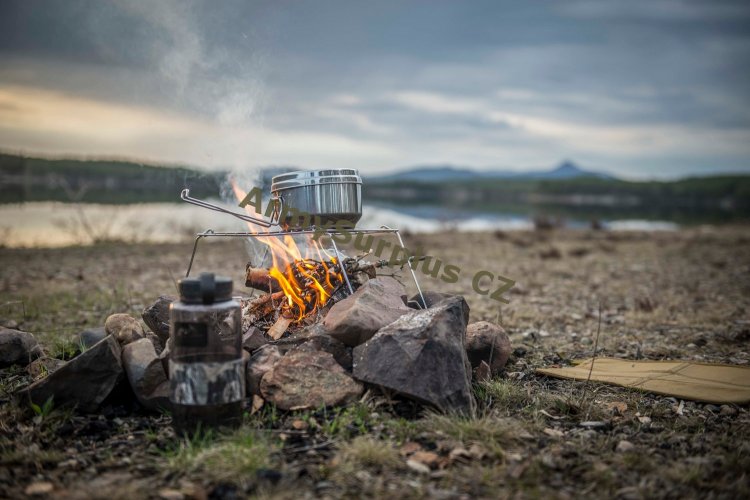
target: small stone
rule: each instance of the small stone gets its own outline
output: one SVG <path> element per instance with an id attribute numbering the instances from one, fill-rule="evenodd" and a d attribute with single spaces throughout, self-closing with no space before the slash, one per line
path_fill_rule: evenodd
<path id="1" fill-rule="evenodd" d="M 186 497 L 181 491 L 174 489 L 169 488 L 165 488 L 158 491 L 158 497 L 163 500 L 182 500 Z"/>
<path id="2" fill-rule="evenodd" d="M 242 345 L 243 349 L 252 354 L 255 351 L 264 345 L 268 343 L 268 339 L 261 330 L 253 326 L 252 326 L 243 334 L 242 341 Z"/>
<path id="3" fill-rule="evenodd" d="M 78 334 L 77 339 L 79 345 L 85 349 L 89 348 L 96 344 L 105 338 L 107 334 L 104 327 L 98 327 L 96 328 L 86 329 Z"/>
<path id="4" fill-rule="evenodd" d="M 404 293 L 404 287 L 394 279 L 389 277 L 379 277 L 368 281 L 363 285 L 352 295 L 334 304 L 328 312 L 324 320 L 323 325 L 330 336 L 352 347 L 362 344 L 372 337 L 379 329 L 389 324 L 409 311 L 401 297 Z"/>
<path id="5" fill-rule="evenodd" d="M 580 343 L 583 345 L 591 345 L 593 342 L 594 341 L 590 338 L 592 337 L 583 337 L 580 339 Z"/>
<path id="6" fill-rule="evenodd" d="M 247 364 L 246 377 L 246 388 L 248 395 L 261 395 L 261 388 L 260 390 L 261 381 L 266 372 L 272 369 L 277 362 L 283 357 L 279 349 L 276 345 L 267 344 L 256 351 L 251 357 Z"/>
<path id="7" fill-rule="evenodd" d="M 36 380 L 43 378 L 47 376 L 55 371 L 65 364 L 65 361 L 54 358 L 43 357 L 37 359 L 27 366 L 26 371 Z"/>
<path id="8" fill-rule="evenodd" d="M 262 396 L 282 410 L 293 410 L 346 405 L 360 396 L 363 390 L 362 385 L 353 379 L 335 360 L 331 354 L 323 351 L 314 351 L 310 352 L 293 350 L 284 356 L 262 377 L 260 387 Z"/>
<path id="9" fill-rule="evenodd" d="M 468 325 L 466 331 L 466 348 L 468 357 L 472 367 L 477 368 L 483 360 L 490 366 L 491 374 L 495 375 L 501 372 L 505 365 L 512 351 L 510 339 L 501 326 L 484 321 L 473 323 Z"/>
<path id="10" fill-rule="evenodd" d="M 139 339 L 144 338 L 144 332 L 139 322 L 127 314 L 118 313 L 109 316 L 105 323 L 105 329 L 107 334 L 111 335 L 123 346 Z"/>
<path id="11" fill-rule="evenodd" d="M 617 445 L 615 451 L 622 453 L 628 452 L 634 450 L 636 446 L 632 443 L 626 440 L 621 440 Z"/>
<path id="12" fill-rule="evenodd" d="M 156 299 L 156 301 L 142 311 L 142 318 L 144 322 L 149 328 L 159 339 L 161 345 L 164 346 L 170 335 L 170 305 L 178 299 L 168 295 L 162 295 Z"/>
<path id="13" fill-rule="evenodd" d="M 720 413 L 721 415 L 730 416 L 734 416 L 738 414 L 738 410 L 734 407 L 733 406 L 724 404 L 720 406 Z"/>
<path id="14" fill-rule="evenodd" d="M 10 319 L 12 320 L 8 320 L 2 321 L 2 325 L 0 325 L 1 326 L 6 328 L 15 330 L 18 329 L 19 325 L 17 321 Z"/>
<path id="15" fill-rule="evenodd" d="M 412 470 L 418 473 L 423 474 L 429 474 L 431 469 L 427 466 L 419 462 L 412 459 L 408 459 L 405 464 Z"/>
<path id="16" fill-rule="evenodd" d="M 411 455 L 410 459 L 423 464 L 431 468 L 435 468 L 440 458 L 436 453 L 427 451 L 418 451 Z"/>
<path id="17" fill-rule="evenodd" d="M 45 481 L 40 482 L 35 482 L 28 485 L 25 489 L 23 494 L 30 496 L 36 496 L 47 495 L 54 490 L 54 486 L 51 482 Z"/>
<path id="18" fill-rule="evenodd" d="M 299 419 L 295 419 L 292 423 L 292 428 L 296 430 L 305 430 L 309 427 L 308 423 L 303 420 Z"/>
<path id="19" fill-rule="evenodd" d="M 474 370 L 474 380 L 477 382 L 487 382 L 491 380 L 492 376 L 491 370 L 489 365 L 483 359 L 479 364 Z"/>
<path id="20" fill-rule="evenodd" d="M 25 366 L 42 354 L 42 350 L 34 337 L 31 333 L 0 327 L 0 368 L 16 365 L 20 365 Z"/>

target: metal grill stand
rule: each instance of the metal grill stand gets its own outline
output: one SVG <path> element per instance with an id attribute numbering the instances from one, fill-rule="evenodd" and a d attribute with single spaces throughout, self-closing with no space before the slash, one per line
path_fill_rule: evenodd
<path id="1" fill-rule="evenodd" d="M 204 231 L 196 234 L 190 259 L 185 276 L 189 276 L 192 268 L 199 241 L 204 238 L 259 238 L 292 236 L 306 234 L 315 234 L 321 231 L 312 228 L 295 231 L 284 231 L 282 230 L 259 233 L 245 232 L 216 232 L 210 229 Z M 387 226 L 382 226 L 378 229 L 354 229 L 346 231 L 351 234 L 391 234 L 396 236 L 401 248 L 405 248 L 403 240 L 398 229 L 391 228 Z M 340 253 L 335 241 L 332 237 L 331 242 L 341 269 L 346 284 L 350 294 L 352 294 L 353 290 Z M 414 269 L 414 264 L 410 256 L 407 262 L 412 277 L 422 302 L 419 306 L 427 306 Z M 334 229 L 329 229 L 324 232 L 329 235 L 342 234 Z M 232 215 L 236 216 L 239 214 L 228 212 Z"/>

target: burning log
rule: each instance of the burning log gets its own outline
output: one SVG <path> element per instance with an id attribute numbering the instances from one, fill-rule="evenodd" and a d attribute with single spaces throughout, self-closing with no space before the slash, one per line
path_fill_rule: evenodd
<path id="1" fill-rule="evenodd" d="M 277 292 L 281 291 L 281 287 L 276 279 L 270 276 L 268 269 L 258 268 L 254 268 L 251 263 L 248 263 L 246 267 L 246 277 L 245 286 L 251 288 L 261 291 L 269 292 Z"/>

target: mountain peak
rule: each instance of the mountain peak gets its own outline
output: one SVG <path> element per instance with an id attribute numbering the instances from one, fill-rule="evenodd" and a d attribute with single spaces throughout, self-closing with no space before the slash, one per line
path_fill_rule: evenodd
<path id="1" fill-rule="evenodd" d="M 576 173 L 581 173 L 584 171 L 573 162 L 569 160 L 566 160 L 561 163 L 553 170 L 555 172 Z"/>

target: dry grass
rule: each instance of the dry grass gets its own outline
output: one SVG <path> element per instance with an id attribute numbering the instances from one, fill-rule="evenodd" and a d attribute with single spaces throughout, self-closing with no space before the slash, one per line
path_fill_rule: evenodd
<path id="1" fill-rule="evenodd" d="M 603 319 L 598 354 L 633 359 L 678 359 L 747 364 L 750 360 L 746 339 L 750 338 L 750 233 L 746 227 L 724 227 L 653 234 L 565 231 L 508 233 L 501 239 L 489 234 L 406 236 L 407 247 L 422 246 L 431 254 L 462 268 L 458 283 L 449 284 L 419 276 L 423 288 L 464 294 L 470 304 L 472 321 L 487 320 L 502 323 L 517 350 L 502 376 L 476 386 L 479 418 L 467 419 L 421 412 L 411 403 L 378 396 L 346 409 L 289 413 L 263 408 L 236 434 L 187 443 L 171 436 L 166 417 L 63 417 L 53 411 L 49 419 L 35 423 L 31 410 L 4 404 L 0 407 L 0 450 L 9 476 L 0 476 L 0 496 L 17 497 L 29 481 L 45 477 L 76 492 L 95 479 L 109 478 L 99 491 L 111 491 L 118 485 L 137 496 L 189 480 L 212 492 L 233 484 L 239 497 L 250 494 L 272 497 L 508 497 L 661 498 L 694 497 L 738 498 L 750 496 L 750 414 L 745 407 L 720 407 L 688 402 L 680 409 L 678 401 L 617 387 L 537 377 L 535 368 L 592 356 L 600 301 Z M 0 250 L 0 315 L 31 331 L 56 355 L 65 351 L 78 330 L 101 325 L 110 312 L 136 313 L 160 294 L 174 292 L 174 280 L 184 274 L 191 245 L 109 245 L 51 250 Z M 246 255 L 240 241 L 203 245 L 196 260 L 195 271 L 210 270 L 229 275 L 241 284 Z M 518 281 L 505 306 L 472 292 L 472 274 L 484 268 Z M 440 464 L 424 475 L 409 469 L 400 448 L 413 443 L 439 456 Z M 55 460 L 78 442 L 87 467 L 72 471 L 57 467 Z M 24 373 L 6 369 L 0 379 L 0 397 L 4 398 L 23 382 Z M 253 489 L 257 471 L 266 468 L 282 472 L 283 481 Z M 451 460 L 452 449 L 474 447 L 482 453 Z M 623 439 L 635 445 L 633 451 L 615 451 Z M 602 427 L 590 428 L 580 425 L 588 421 L 604 422 Z M 107 475 L 110 469 L 129 472 L 130 476 Z M 304 432 L 292 425 L 301 419 L 308 425 Z M 542 257 L 553 246 L 560 257 Z M 107 432 L 87 433 L 107 423 Z"/>

